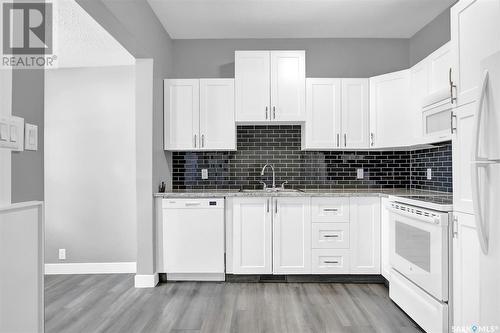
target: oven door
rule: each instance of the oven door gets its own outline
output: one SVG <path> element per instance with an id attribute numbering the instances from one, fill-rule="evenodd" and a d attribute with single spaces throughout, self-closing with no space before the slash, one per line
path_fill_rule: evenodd
<path id="1" fill-rule="evenodd" d="M 390 212 L 390 266 L 421 288 L 440 301 L 448 301 L 448 214 L 421 209 L 416 207 L 403 205 L 398 203 L 390 203 L 388 208 Z"/>

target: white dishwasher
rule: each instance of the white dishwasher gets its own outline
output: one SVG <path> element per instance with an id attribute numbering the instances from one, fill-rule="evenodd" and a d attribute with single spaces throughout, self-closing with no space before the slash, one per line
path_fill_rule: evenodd
<path id="1" fill-rule="evenodd" d="M 163 248 L 164 268 L 167 275 L 167 280 L 210 281 L 225 281 L 224 250 L 224 198 L 218 198 L 182 199 L 164 199 L 162 204 L 163 214 Z"/>

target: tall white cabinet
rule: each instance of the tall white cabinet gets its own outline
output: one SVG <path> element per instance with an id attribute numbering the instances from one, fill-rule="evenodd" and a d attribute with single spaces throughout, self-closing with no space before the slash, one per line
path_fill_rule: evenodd
<path id="1" fill-rule="evenodd" d="M 303 149 L 368 148 L 369 144 L 369 88 L 368 79 L 347 79 L 325 78 L 307 78 L 306 83 L 306 100 L 307 120 L 304 127 L 303 136 Z"/>
<path id="2" fill-rule="evenodd" d="M 305 121 L 305 51 L 235 51 L 235 82 L 236 122 L 296 122 Z"/>
<path id="3" fill-rule="evenodd" d="M 201 150 L 236 150 L 236 129 L 234 117 L 234 79 L 166 79 L 164 83 L 164 136 L 165 150 L 181 151 L 186 150 L 192 151 Z"/>

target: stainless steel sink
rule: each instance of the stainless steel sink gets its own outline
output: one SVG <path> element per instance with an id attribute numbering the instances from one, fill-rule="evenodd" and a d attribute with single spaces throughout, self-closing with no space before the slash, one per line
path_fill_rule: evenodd
<path id="1" fill-rule="evenodd" d="M 305 192 L 299 189 L 290 189 L 274 188 L 276 189 L 270 188 L 266 188 L 268 189 L 253 190 L 255 189 L 241 189 L 240 192 L 247 193 L 286 193 L 303 192 Z"/>

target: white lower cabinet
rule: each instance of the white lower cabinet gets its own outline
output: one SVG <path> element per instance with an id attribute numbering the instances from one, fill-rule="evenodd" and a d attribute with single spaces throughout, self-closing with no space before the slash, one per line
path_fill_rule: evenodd
<path id="1" fill-rule="evenodd" d="M 475 227 L 475 219 L 474 215 L 454 212 L 454 216 L 455 220 L 454 225 L 455 232 L 453 242 L 453 325 L 457 327 L 469 327 L 480 322 L 479 309 L 480 311 L 480 269 L 479 265 L 480 249 Z"/>
<path id="2" fill-rule="evenodd" d="M 315 249 L 349 249 L 349 223 L 312 223 L 312 247 Z"/>
<path id="3" fill-rule="evenodd" d="M 350 246 L 351 250 L 350 255 L 350 270 L 351 274 L 380 274 L 380 198 L 376 197 L 358 197 L 350 199 Z"/>
<path id="4" fill-rule="evenodd" d="M 349 249 L 312 249 L 312 274 L 350 274 Z"/>
<path id="5" fill-rule="evenodd" d="M 234 198 L 233 203 L 233 270 L 234 274 L 272 274 L 272 229 L 271 198 Z"/>
<path id="6" fill-rule="evenodd" d="M 283 197 L 274 199 L 273 206 L 274 210 L 273 215 L 273 274 L 309 274 L 311 271 L 311 223 L 310 198 L 300 197 L 292 197 L 290 198 Z"/>
<path id="7" fill-rule="evenodd" d="M 389 201 L 389 198 L 381 198 L 381 233 L 380 237 L 381 241 L 381 273 L 383 277 L 390 281 L 391 272 L 390 259 L 390 217 L 389 210 L 386 208 Z"/>

